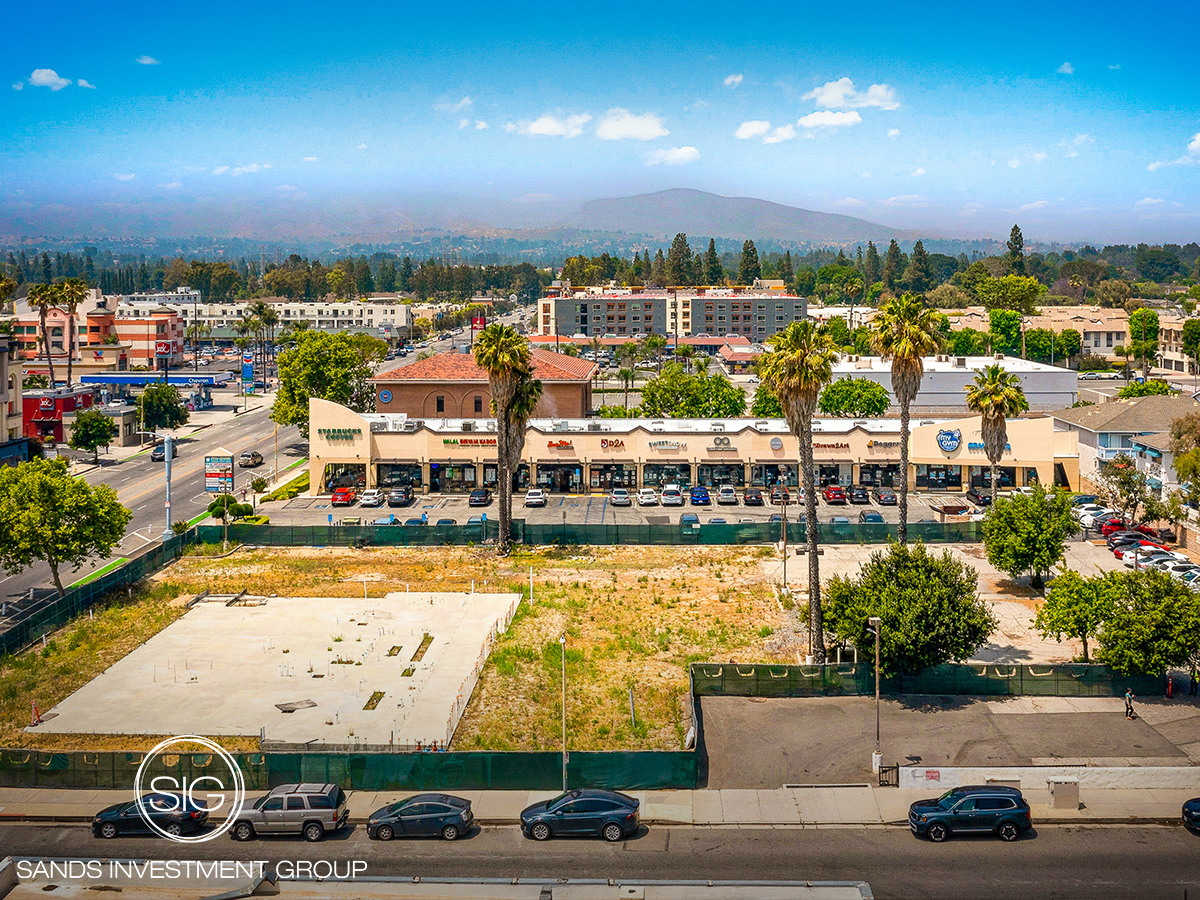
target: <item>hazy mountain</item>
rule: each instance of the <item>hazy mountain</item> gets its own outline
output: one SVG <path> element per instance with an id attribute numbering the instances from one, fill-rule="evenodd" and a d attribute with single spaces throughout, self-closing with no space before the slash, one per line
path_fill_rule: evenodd
<path id="1" fill-rule="evenodd" d="M 913 239 L 914 234 L 852 217 L 803 209 L 752 198 L 727 197 L 690 189 L 673 189 L 649 194 L 589 201 L 560 223 L 566 226 L 597 231 L 614 231 L 668 238 L 681 231 L 691 236 L 762 240 L 792 241 L 819 244 L 872 240 L 885 243 L 893 238 L 898 240 Z"/>

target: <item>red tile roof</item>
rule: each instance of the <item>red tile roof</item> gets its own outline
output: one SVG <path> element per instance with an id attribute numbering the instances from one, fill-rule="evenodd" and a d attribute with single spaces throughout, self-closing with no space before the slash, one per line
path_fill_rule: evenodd
<path id="1" fill-rule="evenodd" d="M 472 355 L 468 353 L 441 353 L 431 357 L 381 373 L 373 379 L 373 383 L 414 382 L 484 382 L 488 380 L 484 371 L 476 364 Z M 543 381 L 589 381 L 597 366 L 589 361 L 560 354 L 534 347 L 530 352 L 534 376 Z"/>

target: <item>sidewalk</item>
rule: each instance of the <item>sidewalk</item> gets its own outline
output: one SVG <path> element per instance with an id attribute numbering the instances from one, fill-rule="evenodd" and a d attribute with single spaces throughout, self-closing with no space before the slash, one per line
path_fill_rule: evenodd
<path id="1" fill-rule="evenodd" d="M 628 791 L 641 802 L 642 820 L 648 824 L 714 827 L 862 827 L 906 824 L 908 807 L 913 801 L 938 794 L 938 789 L 912 790 L 865 786 L 857 787 L 823 787 L 758 790 Z M 1141 789 L 1082 790 L 1079 810 L 1052 809 L 1045 786 L 1025 790 L 1035 824 L 1179 824 L 1182 804 L 1196 794 L 1191 790 Z M 130 790 L 68 790 L 0 788 L 0 820 L 83 822 L 108 805 L 132 799 Z M 470 801 L 480 824 L 515 824 L 522 808 L 557 794 L 550 791 L 461 791 L 453 793 Z M 415 793 L 411 792 L 350 792 L 351 822 L 362 824 L 373 810 Z"/>

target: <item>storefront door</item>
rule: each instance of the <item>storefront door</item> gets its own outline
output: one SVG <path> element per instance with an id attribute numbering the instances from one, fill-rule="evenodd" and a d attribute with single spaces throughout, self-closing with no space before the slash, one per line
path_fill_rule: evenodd
<path id="1" fill-rule="evenodd" d="M 536 470 L 536 479 L 537 487 L 552 493 L 583 493 L 583 466 L 578 464 L 548 464 L 538 463 Z"/>
<path id="2" fill-rule="evenodd" d="M 740 488 L 745 484 L 745 465 L 737 461 L 737 463 L 711 464 L 700 464 L 697 468 L 697 484 L 710 488 L 728 485 Z"/>

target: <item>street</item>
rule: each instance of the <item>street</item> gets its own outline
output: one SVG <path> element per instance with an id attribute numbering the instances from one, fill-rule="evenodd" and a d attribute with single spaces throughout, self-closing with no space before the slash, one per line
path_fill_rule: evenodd
<path id="1" fill-rule="evenodd" d="M 0 824 L 0 848 L 15 857 L 367 861 L 367 875 L 509 877 L 866 880 L 877 898 L 945 898 L 949 900 L 1028 900 L 1032 898 L 1129 898 L 1133 900 L 1176 900 L 1200 888 L 1200 838 L 1176 826 L 1046 826 L 1010 845 L 991 838 L 955 838 L 940 846 L 914 838 L 905 827 L 779 828 L 720 828 L 650 827 L 627 841 L 611 845 L 595 839 L 553 840 L 543 845 L 524 838 L 515 826 L 486 826 L 452 844 L 432 839 L 387 843 L 369 842 L 361 825 L 317 845 L 283 837 L 236 843 L 224 836 L 207 843 L 179 846 L 157 839 L 119 837 L 109 842 L 93 837 L 87 825 Z"/>

